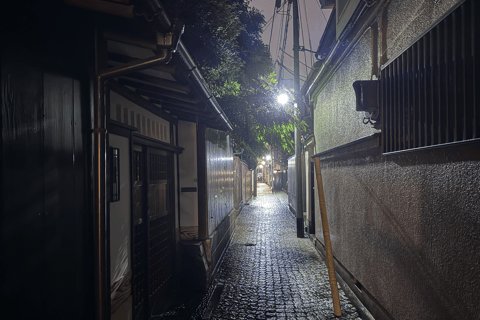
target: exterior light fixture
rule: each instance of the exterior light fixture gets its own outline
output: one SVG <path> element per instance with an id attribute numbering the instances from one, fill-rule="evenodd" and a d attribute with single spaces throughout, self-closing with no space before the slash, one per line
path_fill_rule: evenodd
<path id="1" fill-rule="evenodd" d="M 277 98 L 277 102 L 283 105 L 287 103 L 289 99 L 288 95 L 284 93 L 280 94 Z"/>
<path id="2" fill-rule="evenodd" d="M 372 80 L 370 81 L 356 81 L 352 84 L 355 91 L 356 97 L 356 111 L 361 111 L 365 112 L 365 119 L 370 120 L 377 120 L 379 113 L 379 80 Z"/>
<path id="3" fill-rule="evenodd" d="M 262 163 L 261 165 L 259 165 L 260 168 L 264 168 L 263 167 Z"/>
<path id="4" fill-rule="evenodd" d="M 266 162 L 264 161 L 262 161 L 262 165 L 265 165 Z"/>
<path id="5" fill-rule="evenodd" d="M 265 157 L 266 161 L 270 161 L 271 160 L 271 156 L 270 155 L 266 155 L 266 159 Z"/>

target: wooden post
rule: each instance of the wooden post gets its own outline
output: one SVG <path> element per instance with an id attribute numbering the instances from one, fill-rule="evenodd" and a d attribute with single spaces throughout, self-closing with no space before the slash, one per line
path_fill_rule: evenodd
<path id="1" fill-rule="evenodd" d="M 335 316 L 341 316 L 341 312 L 339 296 L 334 266 L 334 263 L 332 251 L 326 210 L 321 172 L 320 159 L 318 158 L 314 158 L 315 163 L 316 177 L 318 190 L 322 224 L 325 246 L 327 265 L 330 284 L 332 296 L 334 311 Z"/>

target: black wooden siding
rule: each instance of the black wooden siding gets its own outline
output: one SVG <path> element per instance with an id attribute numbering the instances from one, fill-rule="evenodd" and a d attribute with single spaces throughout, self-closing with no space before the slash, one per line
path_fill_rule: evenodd
<path id="1" fill-rule="evenodd" d="M 89 157 L 87 151 L 90 147 L 90 106 L 89 99 L 90 91 L 89 74 L 93 74 L 93 21 L 85 12 L 72 10 L 58 3 L 51 8 L 44 4 L 33 6 L 18 4 L 8 8 L 4 7 L 1 13 L 2 22 L 10 24 L 8 28 L 4 28 L 0 45 L 0 108 L 1 130 L 0 161 L 0 284 L 0 297 L 3 307 L 0 311 L 0 318 L 31 319 L 92 319 L 94 298 L 92 224 L 92 214 L 89 204 Z"/>

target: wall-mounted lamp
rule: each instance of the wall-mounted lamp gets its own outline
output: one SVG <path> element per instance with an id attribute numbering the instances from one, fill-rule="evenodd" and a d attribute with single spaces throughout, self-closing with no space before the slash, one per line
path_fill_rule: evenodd
<path id="1" fill-rule="evenodd" d="M 371 80 L 369 81 L 356 81 L 352 84 L 355 91 L 356 97 L 356 111 L 361 111 L 365 112 L 365 117 L 364 123 L 372 123 L 371 120 L 377 120 L 379 115 L 379 80 Z"/>

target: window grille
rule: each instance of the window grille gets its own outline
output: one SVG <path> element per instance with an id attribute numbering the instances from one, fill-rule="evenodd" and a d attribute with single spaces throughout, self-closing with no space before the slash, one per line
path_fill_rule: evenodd
<path id="1" fill-rule="evenodd" d="M 480 138 L 480 111 L 478 105 L 478 64 L 475 59 L 475 55 L 478 51 L 479 40 L 476 39 L 479 28 L 478 16 L 480 3 L 470 0 L 464 2 L 400 55 L 383 68 L 381 79 L 381 92 L 383 111 L 382 122 L 383 153 L 387 153 Z"/>
<path id="2" fill-rule="evenodd" d="M 119 153 L 119 149 L 117 148 L 111 148 L 111 164 L 112 162 L 111 169 L 111 202 L 115 202 L 120 200 L 120 174 Z"/>
<path id="3" fill-rule="evenodd" d="M 142 155 L 141 151 L 136 151 L 135 149 L 134 154 L 134 176 L 135 182 L 138 182 L 142 180 Z"/>
<path id="4" fill-rule="evenodd" d="M 151 153 L 150 156 L 150 181 L 166 180 L 167 178 L 167 157 L 165 156 Z"/>

